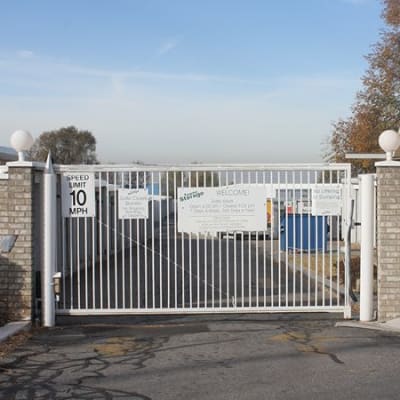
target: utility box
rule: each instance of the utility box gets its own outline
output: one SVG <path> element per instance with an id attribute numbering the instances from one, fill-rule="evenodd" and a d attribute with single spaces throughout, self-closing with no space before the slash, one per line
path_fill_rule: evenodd
<path id="1" fill-rule="evenodd" d="M 327 247 L 328 233 L 328 229 L 327 218 L 324 216 L 313 216 L 309 214 L 289 214 L 281 219 L 281 232 L 280 237 L 281 243 L 280 247 L 281 251 L 292 250 L 315 251 L 325 251 Z"/>

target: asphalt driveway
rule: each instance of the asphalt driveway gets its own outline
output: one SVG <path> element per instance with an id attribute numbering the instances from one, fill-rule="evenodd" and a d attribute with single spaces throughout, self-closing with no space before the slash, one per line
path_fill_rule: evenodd
<path id="1" fill-rule="evenodd" d="M 398 399 L 400 388 L 400 336 L 391 333 L 334 326 L 336 319 L 335 315 L 275 315 L 212 316 L 140 318 L 64 319 L 64 325 L 48 330 L 42 328 L 16 350 L 0 360 L 0 399 L 231 399 Z"/>
<path id="2" fill-rule="evenodd" d="M 212 239 L 196 238 L 172 241 L 168 244 L 166 240 L 162 240 L 162 248 L 157 237 L 153 245 L 149 244 L 138 249 L 133 246 L 109 256 L 103 256 L 94 267 L 89 263 L 81 266 L 78 273 L 76 267 L 65 269 L 63 277 L 60 309 L 100 309 L 179 308 L 258 307 L 271 307 L 280 304 L 288 306 L 329 306 L 329 290 L 325 294 L 325 304 L 323 301 L 324 285 L 313 277 L 308 278 L 305 267 L 302 274 L 298 269 L 295 273 L 284 255 L 280 257 L 272 254 L 274 250 L 279 252 L 277 242 L 257 240 Z M 336 284 L 332 284 L 332 305 L 343 304 L 345 299 L 336 291 Z M 146 262 L 138 263 L 138 259 Z M 327 272 L 330 267 L 326 265 Z"/>

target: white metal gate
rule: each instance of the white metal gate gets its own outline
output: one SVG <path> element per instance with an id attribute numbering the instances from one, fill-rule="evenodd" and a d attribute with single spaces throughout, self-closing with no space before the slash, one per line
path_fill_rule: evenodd
<path id="1" fill-rule="evenodd" d="M 59 205 L 59 227 L 58 270 L 62 275 L 62 291 L 57 307 L 57 314 L 129 314 L 273 312 L 328 311 L 349 313 L 350 307 L 347 287 L 348 243 L 346 232 L 349 225 L 350 168 L 349 164 L 281 165 L 211 165 L 193 164 L 184 166 L 103 165 L 83 166 L 56 166 L 58 176 L 75 172 L 83 174 L 92 173 L 95 179 L 95 217 L 61 217 L 61 201 Z M 195 233 L 178 232 L 179 209 L 177 198 L 178 188 L 197 188 L 238 187 L 242 185 L 268 188 L 269 198 L 265 198 L 266 230 L 258 232 L 220 231 Z M 123 189 L 141 189 L 147 196 L 148 218 L 122 219 L 117 203 Z M 323 197 L 331 192 L 341 195 L 336 198 Z"/>

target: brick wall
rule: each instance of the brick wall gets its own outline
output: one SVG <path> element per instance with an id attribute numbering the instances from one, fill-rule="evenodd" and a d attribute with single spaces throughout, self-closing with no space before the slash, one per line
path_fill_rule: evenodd
<path id="1" fill-rule="evenodd" d="M 377 167 L 377 181 L 378 185 L 377 196 L 377 238 L 378 260 L 378 320 L 385 321 L 400 317 L 400 167 L 381 166 L 383 167 Z"/>
<path id="2" fill-rule="evenodd" d="M 34 306 L 35 263 L 38 263 L 37 248 L 40 248 L 40 237 L 37 233 L 38 218 L 35 218 L 35 213 L 41 206 L 34 201 L 34 170 L 30 167 L 8 167 L 8 180 L 0 180 L 0 235 L 16 235 L 16 240 L 14 246 L 10 252 L 0 252 L 0 319 L 11 321 L 23 319 L 32 319 Z"/>

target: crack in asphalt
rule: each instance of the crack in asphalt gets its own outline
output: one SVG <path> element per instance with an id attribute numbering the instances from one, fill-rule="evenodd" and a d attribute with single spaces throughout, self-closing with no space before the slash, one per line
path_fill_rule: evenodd
<path id="1" fill-rule="evenodd" d="M 128 365 L 131 371 L 145 368 L 145 362 L 154 357 L 155 351 L 161 347 L 168 339 L 167 337 L 157 337 L 136 340 L 132 338 L 131 345 L 126 345 L 126 337 L 108 339 L 109 346 L 111 341 L 111 347 L 103 347 L 103 351 L 97 350 L 107 343 L 96 341 L 87 336 L 83 342 L 73 343 L 68 352 L 58 352 L 56 342 L 44 345 L 34 339 L 28 346 L 34 350 L 27 352 L 25 346 L 15 352 L 13 358 L 0 360 L 0 398 L 9 400 L 14 399 L 97 399 L 117 399 L 152 400 L 148 396 L 132 391 L 102 387 L 101 380 L 106 377 L 106 372 L 112 372 L 114 364 Z"/>
<path id="2" fill-rule="evenodd" d="M 333 350 L 338 347 L 332 344 L 341 342 L 347 336 L 330 336 L 333 323 L 328 321 L 274 319 L 266 321 L 265 326 L 258 326 L 262 321 L 255 319 L 246 320 L 230 318 L 222 319 L 216 323 L 211 317 L 194 323 L 159 324 L 104 327 L 82 326 L 71 328 L 58 328 L 41 332 L 22 345 L 7 358 L 0 359 L 0 399 L 10 400 L 15 399 L 115 399 L 152 400 L 147 394 L 137 391 L 143 378 L 153 380 L 155 376 L 168 380 L 171 373 L 181 373 L 188 370 L 193 371 L 228 374 L 223 369 L 239 368 L 261 362 L 266 362 L 292 354 L 293 350 L 271 351 L 279 343 L 293 348 L 298 355 L 314 355 L 327 357 L 328 363 L 346 364 Z M 241 341 L 252 344 L 257 346 L 258 352 L 234 351 L 228 354 L 225 349 L 242 348 Z M 381 339 L 361 335 L 363 340 L 382 342 L 398 346 L 398 339 L 388 336 Z M 150 386 L 147 390 L 157 392 L 157 387 Z M 154 363 L 159 355 L 161 363 Z M 176 334 L 179 339 L 171 340 Z M 204 336 L 197 335 L 205 332 Z"/>
<path id="3" fill-rule="evenodd" d="M 302 353 L 310 353 L 327 356 L 334 362 L 338 364 L 345 364 L 336 354 L 325 349 L 322 345 L 322 343 L 334 339 L 321 335 L 322 330 L 318 328 L 311 328 L 307 326 L 302 326 L 301 330 L 297 330 L 294 326 L 291 328 L 281 326 L 281 328 L 284 333 L 276 335 L 271 337 L 272 340 L 283 342 L 289 342 L 294 343 L 296 349 Z"/>

